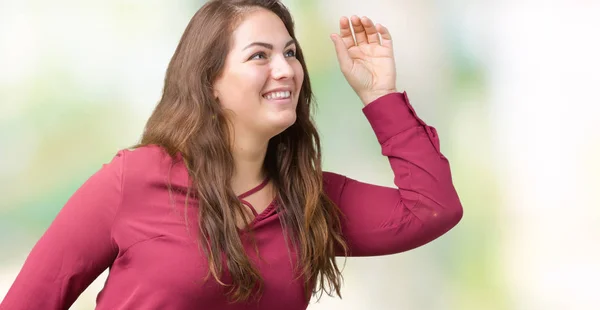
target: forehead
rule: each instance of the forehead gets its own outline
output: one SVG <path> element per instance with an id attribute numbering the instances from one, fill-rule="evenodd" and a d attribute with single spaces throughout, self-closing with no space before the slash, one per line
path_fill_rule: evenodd
<path id="1" fill-rule="evenodd" d="M 268 10 L 260 8 L 247 12 L 233 32 L 233 40 L 234 46 L 246 45 L 258 41 L 275 44 L 285 44 L 291 37 L 286 28 L 282 20 L 274 13 Z"/>

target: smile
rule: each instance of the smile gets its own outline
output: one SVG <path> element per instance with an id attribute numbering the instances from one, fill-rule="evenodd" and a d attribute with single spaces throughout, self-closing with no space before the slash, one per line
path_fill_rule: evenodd
<path id="1" fill-rule="evenodd" d="M 271 92 L 264 95 L 263 96 L 264 98 L 269 100 L 280 99 L 286 99 L 290 98 L 291 94 L 291 92 L 289 91 L 278 91 L 274 92 Z"/>

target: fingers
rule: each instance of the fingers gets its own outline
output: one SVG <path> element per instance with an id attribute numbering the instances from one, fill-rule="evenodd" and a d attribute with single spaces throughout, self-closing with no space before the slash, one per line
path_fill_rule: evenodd
<path id="1" fill-rule="evenodd" d="M 352 60 L 349 54 L 347 44 L 341 35 L 333 34 L 332 33 L 331 38 L 334 44 L 338 61 L 341 68 L 343 72 L 347 72 L 352 65 Z M 354 45 L 354 41 L 352 41 L 352 46 Z"/>
<path id="2" fill-rule="evenodd" d="M 340 35 L 343 42 L 346 48 L 349 48 L 355 45 L 355 43 L 350 26 L 350 22 L 348 18 L 343 16 L 340 20 Z"/>
<path id="3" fill-rule="evenodd" d="M 354 30 L 354 32 L 356 40 L 356 45 L 364 44 L 368 44 L 367 33 L 366 35 L 365 29 L 360 18 L 358 16 L 352 15 L 351 18 L 352 27 Z"/>
<path id="4" fill-rule="evenodd" d="M 377 31 L 381 36 L 381 44 L 386 47 L 392 48 L 392 38 L 390 33 L 388 29 L 384 26 L 380 24 L 377 24 L 376 27 Z"/>
<path id="5" fill-rule="evenodd" d="M 363 17 L 359 20 L 361 20 L 368 43 L 371 43 L 380 44 L 380 40 L 379 35 L 375 26 L 371 20 L 372 19 L 366 18 L 368 17 Z"/>
<path id="6" fill-rule="evenodd" d="M 349 18 L 343 16 L 340 20 L 340 32 L 341 38 L 346 47 L 349 48 L 356 45 L 367 44 L 380 44 L 390 48 L 392 44 L 392 38 L 387 28 L 380 24 L 374 24 L 372 20 L 367 17 L 358 18 L 355 14 Z M 353 37 L 352 30 L 354 30 L 354 35 Z"/>

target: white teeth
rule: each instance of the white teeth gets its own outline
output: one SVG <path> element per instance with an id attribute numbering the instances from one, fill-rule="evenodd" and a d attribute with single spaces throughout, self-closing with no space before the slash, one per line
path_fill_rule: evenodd
<path id="1" fill-rule="evenodd" d="M 291 96 L 291 92 L 289 91 L 280 91 L 278 92 L 272 92 L 264 95 L 265 98 L 269 100 L 276 99 L 285 99 L 290 97 Z"/>

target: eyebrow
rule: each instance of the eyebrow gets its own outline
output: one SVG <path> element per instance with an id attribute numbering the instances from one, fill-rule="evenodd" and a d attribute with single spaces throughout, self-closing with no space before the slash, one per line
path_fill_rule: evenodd
<path id="1" fill-rule="evenodd" d="M 265 48 L 273 50 L 272 49 L 274 48 L 272 44 L 270 44 L 262 42 L 254 42 L 250 44 L 243 48 L 243 50 L 245 50 L 253 46 L 261 46 Z M 291 45 L 296 43 L 294 39 L 292 39 L 286 43 L 284 47 L 285 48 L 286 48 Z"/>

